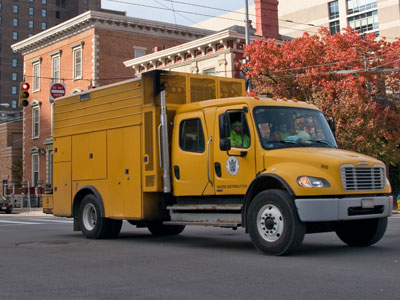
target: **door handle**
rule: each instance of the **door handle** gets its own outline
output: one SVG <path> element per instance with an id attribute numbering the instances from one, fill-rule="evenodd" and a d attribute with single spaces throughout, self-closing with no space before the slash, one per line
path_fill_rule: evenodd
<path id="1" fill-rule="evenodd" d="M 180 171 L 179 166 L 174 166 L 174 174 L 177 180 L 178 179 L 179 181 L 180 177 Z"/>
<path id="2" fill-rule="evenodd" d="M 219 178 L 220 177 L 222 176 L 221 168 L 221 164 L 218 162 L 217 161 L 214 165 L 216 174 Z"/>

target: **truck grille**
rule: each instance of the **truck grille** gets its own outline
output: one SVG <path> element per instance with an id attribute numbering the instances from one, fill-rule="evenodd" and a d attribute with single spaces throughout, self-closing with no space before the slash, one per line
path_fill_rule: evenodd
<path id="1" fill-rule="evenodd" d="M 352 165 L 345 165 L 341 167 L 341 177 L 344 190 L 349 191 L 357 191 L 376 190 L 380 190 L 385 188 L 385 169 L 383 166 L 365 167 L 355 167 Z"/>

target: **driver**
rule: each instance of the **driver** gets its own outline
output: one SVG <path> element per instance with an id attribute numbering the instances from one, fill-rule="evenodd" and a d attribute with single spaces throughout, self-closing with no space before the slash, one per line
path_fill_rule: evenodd
<path id="1" fill-rule="evenodd" d="M 233 147 L 239 147 L 248 148 L 250 144 L 250 140 L 249 136 L 245 133 L 243 132 L 242 127 L 242 123 L 239 121 L 237 121 L 232 124 L 232 130 L 231 130 L 229 139 L 230 139 L 232 148 Z"/>

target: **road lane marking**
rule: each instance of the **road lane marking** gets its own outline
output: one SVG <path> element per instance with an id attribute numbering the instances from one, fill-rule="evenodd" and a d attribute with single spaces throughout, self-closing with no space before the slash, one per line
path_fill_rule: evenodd
<path id="1" fill-rule="evenodd" d="M 66 223 L 70 224 L 74 222 L 71 220 L 59 220 L 45 219 L 41 219 L 37 218 L 39 219 L 29 219 L 29 221 L 35 221 L 37 220 L 42 222 L 57 223 Z"/>
<path id="2" fill-rule="evenodd" d="M 11 224 L 15 224 L 28 225 L 32 225 L 43 224 L 45 223 L 30 222 L 20 221 L 0 220 L 0 223 Z"/>

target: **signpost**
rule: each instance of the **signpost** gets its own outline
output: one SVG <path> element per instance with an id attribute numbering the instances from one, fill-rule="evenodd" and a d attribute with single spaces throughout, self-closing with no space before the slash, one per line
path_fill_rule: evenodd
<path id="1" fill-rule="evenodd" d="M 60 97 L 65 96 L 66 92 L 65 85 L 64 83 L 51 83 L 50 86 L 50 103 L 54 103 L 54 101 L 55 99 Z"/>

